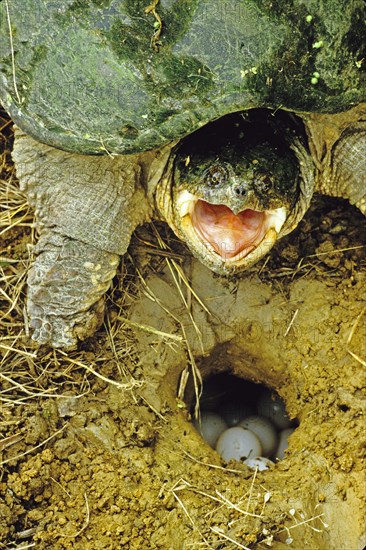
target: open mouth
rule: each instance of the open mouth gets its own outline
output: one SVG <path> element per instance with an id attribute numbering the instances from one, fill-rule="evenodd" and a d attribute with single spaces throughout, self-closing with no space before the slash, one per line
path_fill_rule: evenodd
<path id="1" fill-rule="evenodd" d="M 192 240 L 197 243 L 197 239 L 202 244 L 213 254 L 217 256 L 226 263 L 237 263 L 250 258 L 255 254 L 256 259 L 265 254 L 273 246 L 286 219 L 286 209 L 283 207 L 271 210 L 264 210 L 244 209 L 236 214 L 225 205 L 212 204 L 197 198 L 192 194 L 186 191 L 182 191 L 177 200 L 177 204 L 182 227 Z"/>

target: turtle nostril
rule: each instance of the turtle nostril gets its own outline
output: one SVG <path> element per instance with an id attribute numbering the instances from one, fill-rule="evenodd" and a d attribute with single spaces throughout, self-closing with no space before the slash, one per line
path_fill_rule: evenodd
<path id="1" fill-rule="evenodd" d="M 247 191 L 245 187 L 243 186 L 238 186 L 234 188 L 234 193 L 239 197 L 244 197 L 247 193 Z"/>

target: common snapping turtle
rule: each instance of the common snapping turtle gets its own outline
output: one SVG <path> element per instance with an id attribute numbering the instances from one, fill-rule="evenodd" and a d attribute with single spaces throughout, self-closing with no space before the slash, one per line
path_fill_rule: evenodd
<path id="1" fill-rule="evenodd" d="M 364 0 L 270 1 L 264 0 L 162 0 L 153 2 L 133 0 L 6 0 L 0 4 L 0 98 L 18 127 L 13 154 L 20 183 L 35 211 L 40 235 L 28 281 L 28 308 L 35 341 L 65 348 L 92 334 L 102 319 L 105 293 L 128 246 L 132 232 L 140 224 L 154 218 L 165 220 L 203 263 L 220 274 L 233 274 L 256 262 L 277 240 L 295 227 L 307 209 L 314 191 L 347 198 L 365 213 L 366 209 L 366 12 Z"/>

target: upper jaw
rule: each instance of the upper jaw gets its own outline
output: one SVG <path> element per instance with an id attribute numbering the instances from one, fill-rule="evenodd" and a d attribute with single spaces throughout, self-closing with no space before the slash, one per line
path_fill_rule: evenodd
<path id="1" fill-rule="evenodd" d="M 286 221 L 288 212 L 285 207 L 267 210 L 243 209 L 237 216 L 228 208 L 223 205 L 214 205 L 201 200 L 196 195 L 184 190 L 176 193 L 175 202 L 175 217 L 178 229 L 194 253 L 200 257 L 201 261 L 219 273 L 229 273 L 248 267 L 256 262 L 270 250 L 274 244 Z"/>

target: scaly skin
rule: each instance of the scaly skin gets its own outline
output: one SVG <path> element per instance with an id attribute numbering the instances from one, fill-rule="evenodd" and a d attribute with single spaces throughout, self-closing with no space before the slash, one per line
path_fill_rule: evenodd
<path id="1" fill-rule="evenodd" d="M 151 218 L 152 207 L 146 196 L 146 171 L 155 157 L 155 152 L 149 152 L 144 155 L 103 155 L 99 156 L 70 153 L 48 146 L 33 139 L 16 128 L 13 156 L 21 188 L 27 195 L 30 205 L 35 208 L 37 224 L 39 228 L 56 228 L 59 233 L 113 253 L 121 255 L 125 253 L 129 244 L 131 235 L 136 226 Z"/>
<path id="2" fill-rule="evenodd" d="M 102 323 L 104 314 L 104 295 L 110 286 L 119 262 L 119 255 L 107 252 L 73 239 L 63 236 L 52 230 L 47 230 L 43 234 L 35 248 L 36 260 L 28 274 L 28 310 L 30 318 L 30 327 L 33 331 L 33 339 L 42 345 L 51 343 L 53 347 L 69 348 L 74 346 L 78 339 L 83 340 L 95 332 Z"/>

